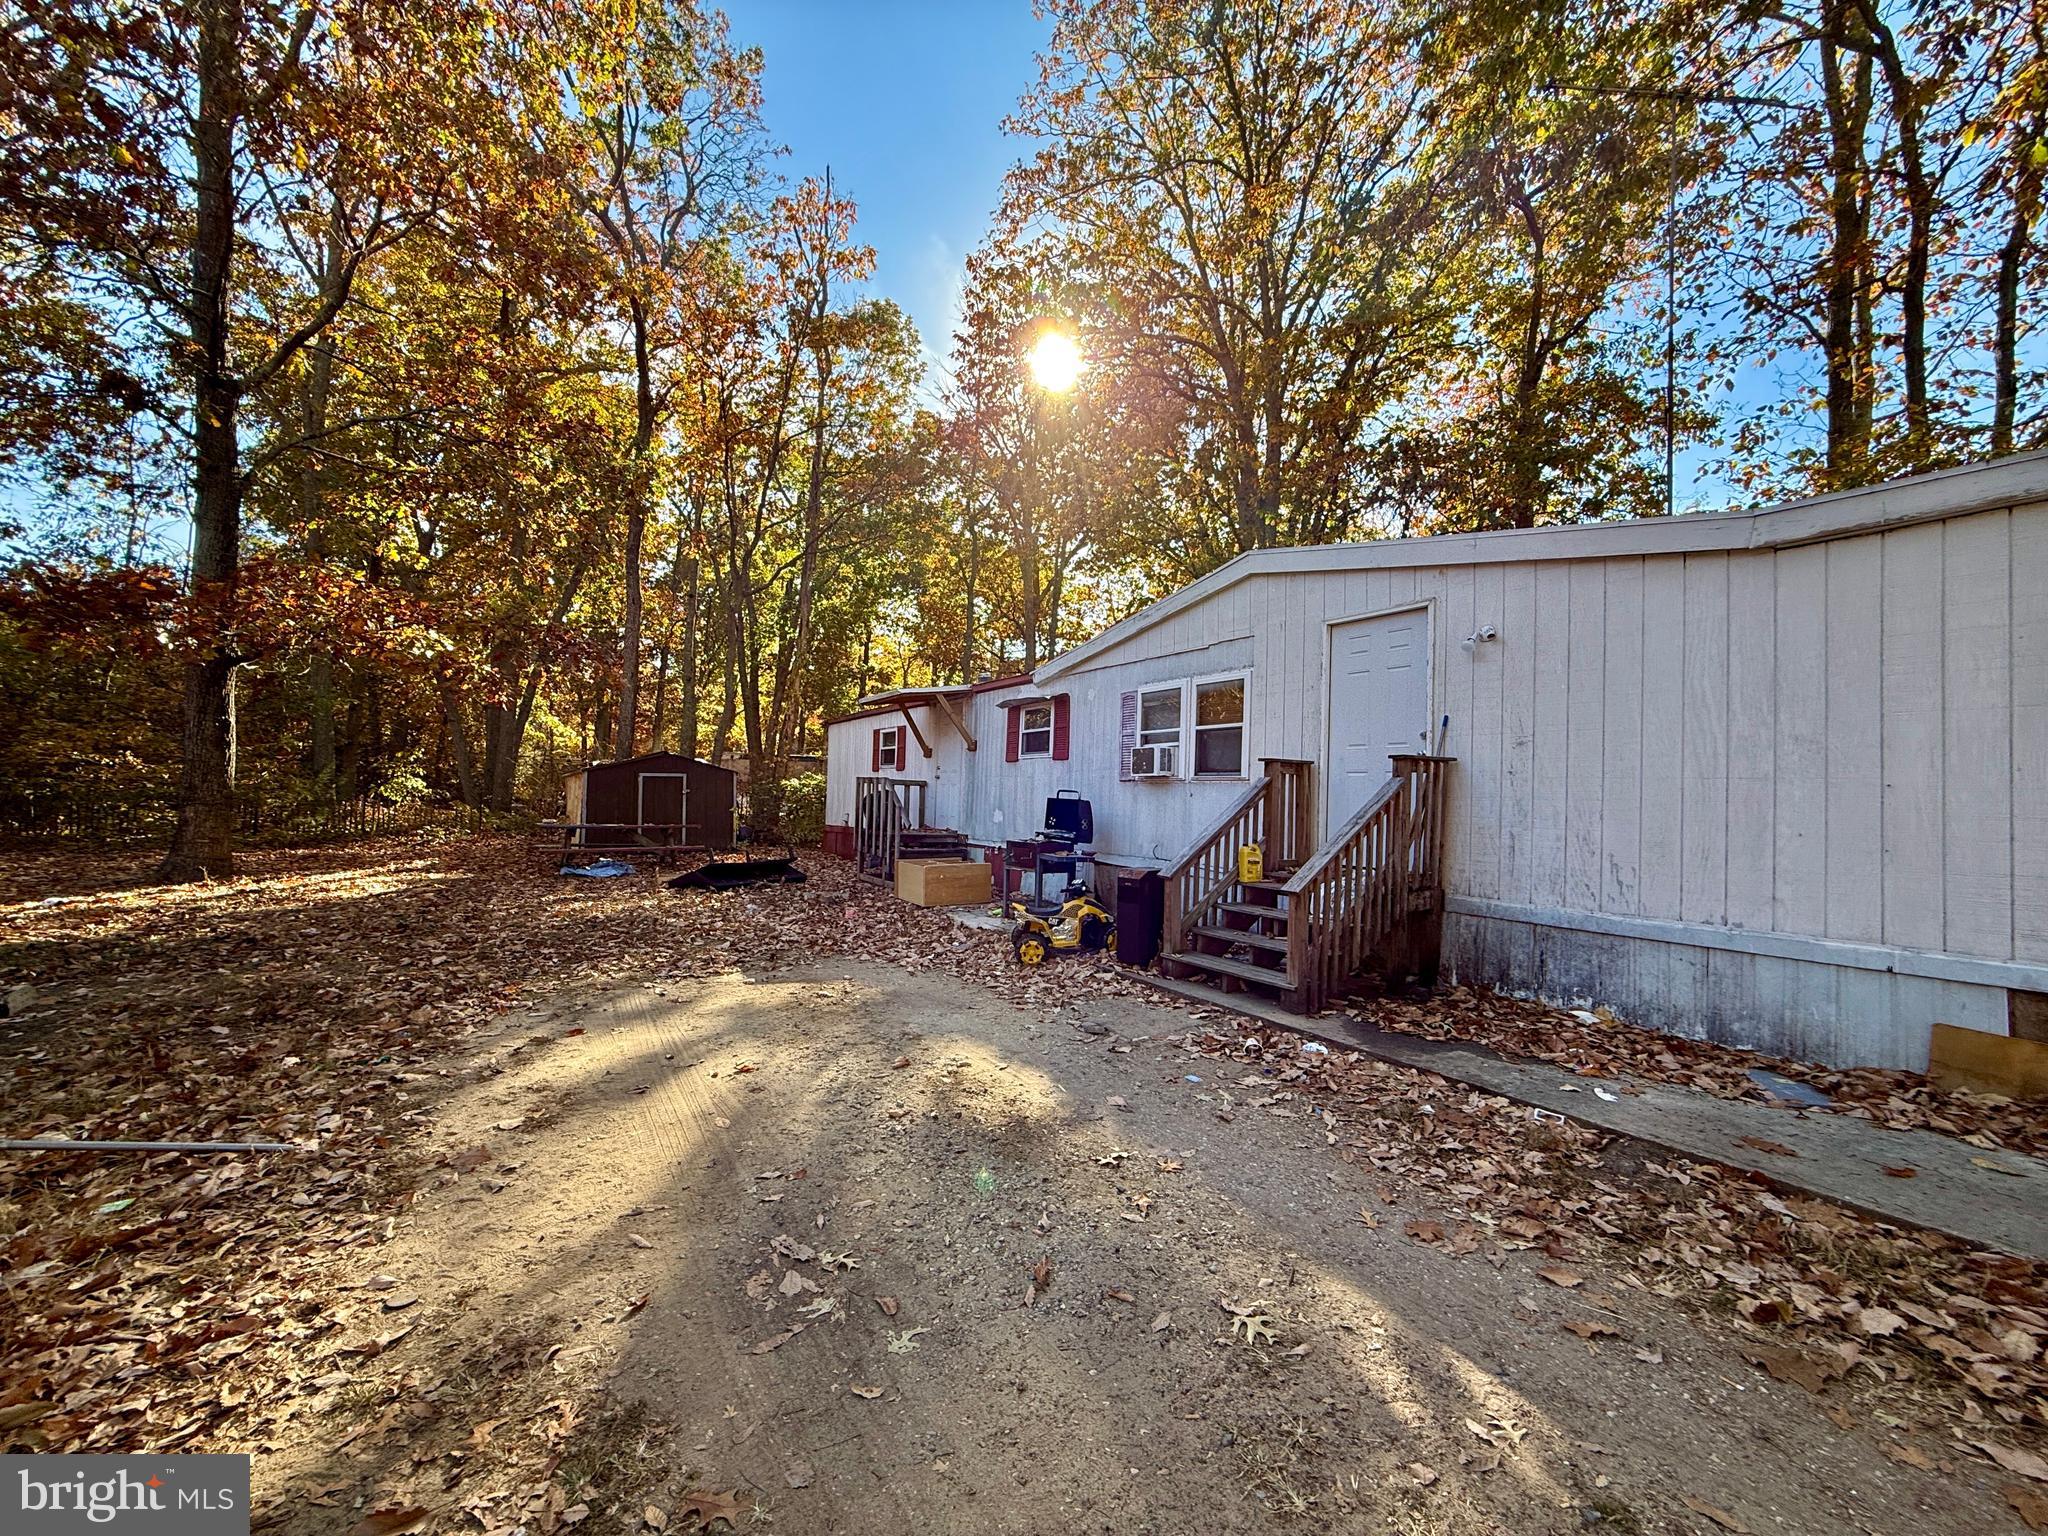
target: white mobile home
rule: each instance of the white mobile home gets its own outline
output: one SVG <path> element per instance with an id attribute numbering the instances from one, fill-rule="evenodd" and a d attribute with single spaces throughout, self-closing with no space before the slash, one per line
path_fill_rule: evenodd
<path id="1" fill-rule="evenodd" d="M 880 697 L 830 729 L 827 822 L 851 827 L 859 779 L 923 780 L 927 819 L 992 845 L 1037 829 L 1048 794 L 1071 787 L 1093 801 L 1099 865 L 1160 868 L 1177 880 L 1166 941 L 1202 971 L 1244 973 L 1239 955 L 1296 966 L 1283 930 L 1349 926 L 1375 861 L 1415 872 L 1434 838 L 1444 968 L 1454 978 L 1609 1006 L 1637 1022 L 1830 1062 L 1923 1066 L 1933 1022 L 1999 1033 L 2039 1031 L 2048 989 L 2048 455 L 2031 455 L 1758 511 L 1248 553 L 1017 680 Z M 1255 903 L 1217 856 L 1189 861 L 1206 839 L 1211 854 L 1259 839 L 1284 875 Z M 1393 806 L 1386 781 L 1396 753 L 1432 787 Z M 1308 886 L 1342 864 L 1350 883 L 1312 908 Z"/>

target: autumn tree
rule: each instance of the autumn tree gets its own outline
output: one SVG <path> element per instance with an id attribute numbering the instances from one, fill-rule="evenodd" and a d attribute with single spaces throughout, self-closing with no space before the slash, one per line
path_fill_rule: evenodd
<path id="1" fill-rule="evenodd" d="M 189 467 L 192 504 L 192 655 L 187 663 L 178 825 L 161 877 L 188 880 L 231 870 L 235 764 L 234 673 L 244 658 L 235 636 L 247 471 L 241 416 L 346 309 L 360 265 L 418 228 L 472 214 L 487 189 L 506 185 L 517 137 L 502 130 L 515 113 L 547 111 L 545 51 L 524 15 L 486 6 L 278 5 L 265 0 L 205 0 L 191 7 L 134 10 L 90 0 L 59 0 L 10 30 L 4 118 L 33 126 L 21 139 L 31 158 L 9 182 L 6 249 L 50 260 L 95 313 L 114 316 L 144 355 L 133 376 L 160 386 L 148 403 L 177 435 Z M 294 282 L 287 254 L 297 218 L 310 209 L 326 219 L 334 256 L 321 283 Z"/>
<path id="2" fill-rule="evenodd" d="M 1462 238 L 1457 209 L 1429 185 L 1419 132 L 1430 87 L 1401 8 L 1378 0 L 1263 1 L 1237 6 L 1130 0 L 1057 0 L 1041 78 L 1012 125 L 1045 145 L 1011 175 L 1005 212 L 1013 223 L 1039 225 L 1064 244 L 1065 266 L 1100 289 L 1111 323 L 1094 339 L 1104 368 L 1176 396 L 1186 408 L 1188 507 L 1209 565 L 1252 547 L 1336 538 L 1351 526 L 1362 440 L 1375 417 L 1419 378 L 1451 319 L 1446 277 Z"/>
<path id="3" fill-rule="evenodd" d="M 1685 20 L 1673 10 L 1573 0 L 1566 4 L 1449 6 L 1432 12 L 1425 51 L 1430 71 L 1447 82 L 1431 107 L 1430 151 L 1446 193 L 1477 216 L 1469 266 L 1460 274 L 1464 316 L 1409 427 L 1390 442 L 1382 473 L 1401 505 L 1395 521 L 1422 529 L 1531 527 L 1541 522 L 1663 511 L 1664 451 L 1696 417 L 1672 394 L 1676 342 L 1671 289 L 1661 278 L 1696 241 L 1678 228 L 1678 192 L 1699 173 L 1695 106 L 1673 87 L 1669 62 L 1685 39 Z M 1657 368 L 1658 340 L 1671 345 Z"/>
<path id="4" fill-rule="evenodd" d="M 1731 235 L 1725 259 L 1702 268 L 1700 292 L 1733 296 L 1745 319 L 1735 343 L 1747 364 L 1812 360 L 1822 441 L 1817 452 L 1784 435 L 1777 423 L 1804 418 L 1803 398 L 1777 398 L 1739 425 L 1735 467 L 1753 483 L 1847 486 L 1947 463 L 2015 440 L 1997 421 L 2021 399 L 2023 325 L 2043 163 L 2039 74 L 2041 23 L 2035 7 L 1992 0 L 1933 0 L 1893 7 L 1870 0 L 1813 0 L 1805 5 L 1733 8 L 1716 47 L 1694 63 L 1691 86 L 1716 106 L 1726 168 L 1711 188 Z M 1978 402 L 1992 397 L 1989 423 Z"/>
<path id="5" fill-rule="evenodd" d="M 758 119 L 760 54 L 731 48 L 723 16 L 698 10 L 693 0 L 660 0 L 652 5 L 620 4 L 605 21 L 614 32 L 608 46 L 573 74 L 569 84 L 588 149 L 589 169 L 580 194 L 602 270 L 609 322 L 624 333 L 620 369 L 632 389 L 634 408 L 625 445 L 623 577 L 624 587 L 616 757 L 633 756 L 638 740 L 646 530 L 658 494 L 656 450 L 673 398 L 679 351 L 707 326 L 704 307 L 713 301 L 710 267 L 717 262 L 726 223 L 759 182 L 764 146 Z"/>

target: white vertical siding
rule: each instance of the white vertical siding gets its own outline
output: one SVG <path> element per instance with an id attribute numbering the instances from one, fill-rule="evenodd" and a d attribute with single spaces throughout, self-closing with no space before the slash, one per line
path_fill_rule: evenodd
<path id="1" fill-rule="evenodd" d="M 1602 834 L 1600 907 L 1603 911 L 1634 914 L 1640 909 L 1642 862 L 1642 798 L 1644 767 L 1643 711 L 1645 590 L 1643 560 L 1630 558 L 1606 562 L 1603 645 L 1604 675 L 1601 784 Z"/>
<path id="2" fill-rule="evenodd" d="M 1569 738 L 1568 681 L 1574 668 L 1571 644 L 1571 588 L 1575 567 L 1565 563 L 1544 563 L 1534 568 L 1536 611 L 1526 646 L 1505 630 L 1501 643 L 1506 657 L 1530 650 L 1528 675 L 1533 693 L 1532 853 L 1526 890 L 1509 887 L 1503 895 L 1549 908 L 1566 905 Z"/>
<path id="3" fill-rule="evenodd" d="M 1575 910 L 1598 911 L 1602 882 L 1602 778 L 1604 766 L 1606 630 L 1605 583 L 1608 562 L 1586 561 L 1571 565 L 1568 626 L 1570 663 L 1566 678 L 1566 729 L 1562 746 L 1566 761 L 1564 822 L 1566 838 L 1565 905 Z M 1462 794 L 1463 766 L 1452 778 L 1452 795 Z M 1498 644 L 1513 643 L 1505 635 Z"/>
<path id="4" fill-rule="evenodd" d="M 2016 960 L 2048 964 L 2048 515 L 2038 512 L 2011 517 L 2012 719 L 2012 846 L 2013 952 Z"/>
<path id="5" fill-rule="evenodd" d="M 1776 736 L 1776 560 L 1741 558 L 1729 562 L 1727 645 L 1728 649 L 1726 919 L 1733 926 L 1769 929 L 1774 921 L 1774 879 Z"/>
<path id="6" fill-rule="evenodd" d="M 1437 563 L 1423 542 L 1414 564 L 1256 573 L 1182 608 L 1057 676 L 1050 689 L 1073 695 L 1071 760 L 1004 764 L 1001 695 L 978 695 L 968 704 L 982 750 L 967 755 L 947 722 L 919 713 L 938 758 L 911 757 L 904 772 L 933 780 L 934 813 L 991 842 L 1035 829 L 1047 794 L 1071 786 L 1095 801 L 1099 849 L 1112 861 L 1171 861 L 1242 787 L 1242 781 L 1123 784 L 1117 778 L 1119 701 L 1124 690 L 1247 667 L 1247 755 L 1322 759 L 1329 623 L 1411 604 L 1432 605 L 1432 717 L 1449 715 L 1448 894 L 1491 905 L 1501 931 L 1470 940 L 1492 962 L 1540 969 L 1555 985 L 1675 1000 L 1723 1012 L 1773 1008 L 1821 1053 L 1853 1060 L 1858 1029 L 1924 1034 L 1923 1004 L 1991 1028 L 1996 977 L 1920 975 L 1909 988 L 1799 954 L 1740 956 L 1726 944 L 1681 942 L 1678 929 L 1732 930 L 2024 966 L 2048 966 L 2048 503 L 1792 544 L 1590 556 L 1585 541 L 1561 545 L 1568 558 Z M 867 720 L 833 732 L 828 815 L 836 821 L 867 764 Z M 1577 950 L 1542 937 L 1572 913 L 1592 919 Z M 1616 932 L 1613 923 L 1672 925 L 1656 944 Z M 1460 643 L 1490 625 L 1497 640 Z"/>
<path id="7" fill-rule="evenodd" d="M 1881 939 L 1883 889 L 1881 687 L 1883 593 L 1881 536 L 1837 540 L 1827 546 L 1827 611 L 1825 664 L 1827 676 L 1827 744 L 1826 935 L 1832 938 L 1871 943 Z M 1787 666 L 1803 665 L 1797 658 L 1787 658 Z"/>
<path id="8" fill-rule="evenodd" d="M 1502 651 L 1500 661 L 1502 726 L 1499 889 L 1525 891 L 1533 887 L 1537 845 L 1535 813 L 1537 765 L 1534 645 Z M 1502 631 L 1534 636 L 1537 607 L 1537 572 L 1528 564 L 1504 566 L 1499 625 Z"/>
<path id="9" fill-rule="evenodd" d="M 2002 959 L 2012 956 L 2012 847 L 2010 837 L 1982 836 L 1979 828 L 2010 829 L 2012 805 L 2012 563 L 2009 513 L 1993 512 L 1943 523 L 1942 698 L 1945 702 L 1943 825 L 1944 948 L 1953 952 Z"/>
<path id="10" fill-rule="evenodd" d="M 1884 872 L 1883 877 L 1884 941 L 1901 946 L 1939 948 L 1944 931 L 1943 830 L 1945 755 L 1942 741 L 1943 529 L 1937 524 L 1900 531 L 1883 539 L 1881 708 L 1882 714 Z"/>
<path id="11" fill-rule="evenodd" d="M 1683 556 L 1661 556 L 1645 561 L 1642 640 L 1642 766 L 1640 784 L 1640 914 L 1651 918 L 1673 920 L 1680 918 L 1683 772 L 1684 756 L 1685 562 Z"/>
<path id="12" fill-rule="evenodd" d="M 1722 925 L 1726 920 L 1726 866 L 1729 831 L 1727 815 L 1729 658 L 1728 653 L 1728 554 L 1686 555 L 1684 563 L 1680 889 L 1680 917 L 1686 921 Z"/>
<path id="13" fill-rule="evenodd" d="M 1827 687 L 1826 682 L 1826 547 L 1814 546 L 1777 554 L 1776 653 L 1776 770 L 1773 791 L 1775 813 L 1774 928 L 1785 931 L 1818 932 L 1825 908 Z"/>

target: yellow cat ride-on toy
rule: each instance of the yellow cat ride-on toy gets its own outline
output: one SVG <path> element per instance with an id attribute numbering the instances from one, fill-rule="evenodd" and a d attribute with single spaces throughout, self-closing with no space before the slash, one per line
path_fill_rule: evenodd
<path id="1" fill-rule="evenodd" d="M 1096 900 L 1086 884 L 1078 881 L 1068 884 L 1062 903 L 1056 908 L 1049 905 L 1038 907 L 1013 899 L 1008 915 L 1015 919 L 1011 934 L 1013 950 L 1020 963 L 1033 966 L 1043 963 L 1056 951 L 1105 949 L 1114 939 L 1115 927 L 1113 915 Z"/>

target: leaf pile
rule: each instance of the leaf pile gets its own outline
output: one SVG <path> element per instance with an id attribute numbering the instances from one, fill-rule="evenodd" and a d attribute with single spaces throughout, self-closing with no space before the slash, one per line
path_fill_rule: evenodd
<path id="1" fill-rule="evenodd" d="M 1883 1392 L 1889 1412 L 1947 1419 L 1970 1443 L 1997 1427 L 2037 1436 L 2048 1424 L 2048 1265 L 1971 1248 L 1946 1236 L 1876 1223 L 1820 1199 L 1779 1195 L 1735 1172 L 1679 1159 L 1622 1167 L 1628 1143 L 1583 1127 L 1536 1119 L 1526 1106 L 1358 1054 L 1312 1048 L 1290 1031 L 1263 1026 L 1228 1035 L 1196 1032 L 1181 1039 L 1183 1050 L 1247 1069 L 1221 1097 L 1224 1112 L 1262 1106 L 1269 1113 L 1318 1112 L 1332 1148 L 1346 1161 L 1391 1176 L 1381 1195 L 1463 1214 L 1405 1220 L 1404 1235 L 1456 1258 L 1478 1255 L 1497 1263 L 1513 1249 L 1603 1266 L 1623 1283 L 1691 1304 L 1715 1330 L 1733 1328 L 1743 1353 L 1774 1376 L 1818 1393 L 1837 1379 Z M 1555 1284 L 1577 1286 L 1578 1273 L 1551 1264 L 1538 1271 Z"/>
<path id="2" fill-rule="evenodd" d="M 576 882 L 532 866 L 509 840 L 412 838 L 335 848 L 250 853 L 232 881 L 165 889 L 141 884 L 150 855 L 15 854 L 0 880 L 0 995 L 28 983 L 35 1002 L 0 1025 L 6 1135 L 103 1139 L 265 1141 L 303 1144 L 307 1152 L 257 1155 L 0 1154 L 0 1258 L 6 1272 L 7 1322 L 0 1336 L 0 1444 L 23 1449 L 127 1451 L 245 1444 L 265 1418 L 334 1390 L 337 1365 L 400 1345 L 406 1322 L 379 1298 L 339 1297 L 321 1273 L 337 1253 L 380 1243 L 423 1170 L 415 1133 L 438 1088 L 429 1063 L 468 1028 L 500 1014 L 636 975 L 701 976 L 846 954 L 959 975 L 1034 1007 L 1144 990 L 1100 957 L 1074 956 L 1028 971 L 1015 963 L 1003 934 L 964 929 L 945 914 L 893 901 L 832 857 L 806 855 L 809 884 L 730 893 L 668 891 L 651 875 Z"/>
<path id="3" fill-rule="evenodd" d="M 1383 1000 L 1351 1008 L 1352 1016 L 1377 1027 L 1429 1038 L 1477 1043 L 1505 1055 L 1552 1062 L 1580 1076 L 1613 1077 L 1622 1074 L 1701 1090 L 1719 1097 L 1770 1101 L 1770 1089 L 1749 1075 L 1755 1069 L 1811 1085 L 1835 1101 L 1827 1109 L 1901 1130 L 1922 1129 L 1968 1138 L 1982 1145 L 2048 1157 L 2048 1116 L 2042 1103 L 1939 1087 L 1923 1073 L 1875 1068 L 1831 1068 L 1703 1040 L 1693 1040 L 1630 1024 L 1603 1010 L 1564 1010 L 1479 989 L 1454 987 L 1420 1002 Z"/>

